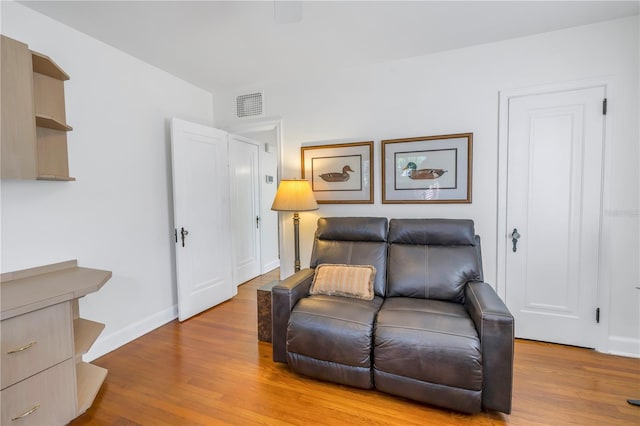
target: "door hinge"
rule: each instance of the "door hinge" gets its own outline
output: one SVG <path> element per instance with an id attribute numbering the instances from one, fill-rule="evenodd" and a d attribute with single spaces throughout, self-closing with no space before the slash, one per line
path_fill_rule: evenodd
<path id="1" fill-rule="evenodd" d="M 600 321 L 600 308 L 598 308 L 600 307 L 596 308 L 596 323 L 599 323 Z"/>
<path id="2" fill-rule="evenodd" d="M 607 114 L 607 98 L 605 98 L 604 100 L 603 98 L 602 110 L 602 114 L 605 115 Z"/>

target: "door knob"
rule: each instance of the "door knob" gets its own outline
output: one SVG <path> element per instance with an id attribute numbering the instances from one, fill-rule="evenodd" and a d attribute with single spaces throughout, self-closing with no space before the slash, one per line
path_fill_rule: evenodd
<path id="1" fill-rule="evenodd" d="M 185 247 L 185 237 L 190 233 L 183 227 L 182 226 L 180 234 L 181 232 L 182 247 Z"/>
<path id="2" fill-rule="evenodd" d="M 521 235 L 518 233 L 517 228 L 514 228 L 511 235 L 512 239 L 513 247 L 513 252 L 516 252 L 517 250 L 517 243 L 519 238 L 521 238 Z"/>

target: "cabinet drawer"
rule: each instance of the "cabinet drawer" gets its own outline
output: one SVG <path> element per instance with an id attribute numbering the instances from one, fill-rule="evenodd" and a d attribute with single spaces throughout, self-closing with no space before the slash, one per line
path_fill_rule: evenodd
<path id="1" fill-rule="evenodd" d="M 75 417 L 76 406 L 74 364 L 72 358 L 23 381 L 0 391 L 1 409 L 1 419 L 0 424 L 16 426 L 35 425 L 64 425 Z"/>
<path id="2" fill-rule="evenodd" d="M 1 389 L 5 388 L 64 360 L 72 357 L 73 349 L 72 323 L 70 302 L 65 302 L 4 320 L 0 325 L 1 341 Z"/>

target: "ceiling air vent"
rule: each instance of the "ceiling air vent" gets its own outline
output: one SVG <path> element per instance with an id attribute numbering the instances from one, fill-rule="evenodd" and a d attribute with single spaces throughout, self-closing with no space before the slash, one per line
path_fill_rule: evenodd
<path id="1" fill-rule="evenodd" d="M 254 116 L 259 116 L 263 114 L 263 95 L 260 91 L 255 93 L 246 94 L 238 96 L 236 100 L 237 106 L 237 116 L 238 118 Z"/>

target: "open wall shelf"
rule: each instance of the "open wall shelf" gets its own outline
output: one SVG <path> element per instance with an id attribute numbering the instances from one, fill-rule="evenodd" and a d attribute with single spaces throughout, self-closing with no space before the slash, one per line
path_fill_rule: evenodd
<path id="1" fill-rule="evenodd" d="M 66 121 L 64 83 L 70 77 L 48 56 L 29 50 L 28 45 L 1 35 L 2 58 L 0 62 L 2 78 L 1 135 L 0 144 L 2 148 L 2 178 L 72 181 L 76 179 L 69 175 L 67 144 L 67 132 L 74 130 Z"/>

